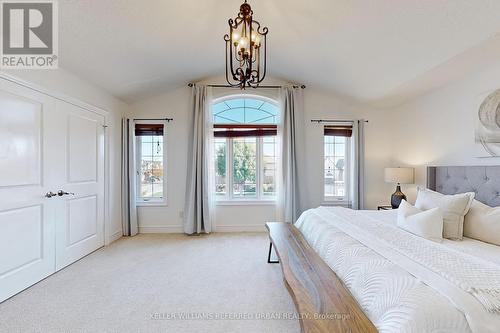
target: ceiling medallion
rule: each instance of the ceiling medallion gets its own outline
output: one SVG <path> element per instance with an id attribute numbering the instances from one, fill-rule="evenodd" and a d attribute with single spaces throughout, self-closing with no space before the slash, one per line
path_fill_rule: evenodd
<path id="1" fill-rule="evenodd" d="M 240 11 L 235 19 L 229 19 L 228 23 L 230 28 L 229 33 L 224 36 L 226 43 L 226 79 L 230 86 L 238 86 L 242 89 L 249 87 L 257 88 L 260 83 L 264 80 L 266 73 L 266 38 L 268 31 L 267 27 L 262 28 L 258 21 L 253 20 L 253 12 L 250 5 L 245 1 L 240 7 Z"/>

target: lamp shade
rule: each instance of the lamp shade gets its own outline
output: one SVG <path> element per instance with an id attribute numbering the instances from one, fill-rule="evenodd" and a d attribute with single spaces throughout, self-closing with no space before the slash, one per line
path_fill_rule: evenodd
<path id="1" fill-rule="evenodd" d="M 399 167 L 395 168 L 385 168 L 384 173 L 385 182 L 391 183 L 408 184 L 413 184 L 414 182 L 414 168 L 408 168 Z"/>

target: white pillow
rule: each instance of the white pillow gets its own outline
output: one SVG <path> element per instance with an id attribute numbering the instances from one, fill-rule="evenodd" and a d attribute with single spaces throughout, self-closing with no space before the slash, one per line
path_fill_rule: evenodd
<path id="1" fill-rule="evenodd" d="M 415 205 L 418 208 L 422 210 L 427 210 L 438 207 L 442 210 L 444 220 L 443 237 L 454 240 L 462 240 L 463 236 L 463 229 L 464 217 L 469 210 L 475 195 L 475 193 L 471 192 L 452 195 L 446 195 L 432 191 L 428 189 L 423 189 L 419 188 Z"/>
<path id="2" fill-rule="evenodd" d="M 406 200 L 402 200 L 398 209 L 397 226 L 411 233 L 424 238 L 435 241 L 440 242 L 442 241 L 443 229 L 443 215 L 439 207 L 434 208 L 429 210 L 423 211 L 409 204 Z"/>
<path id="3" fill-rule="evenodd" d="M 464 236 L 500 246 L 500 207 L 493 208 L 482 203 L 476 200 L 475 199 L 468 213 L 465 217 L 464 224 Z"/>

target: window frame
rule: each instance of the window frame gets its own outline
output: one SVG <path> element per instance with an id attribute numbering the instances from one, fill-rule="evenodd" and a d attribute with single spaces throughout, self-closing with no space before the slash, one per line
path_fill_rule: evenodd
<path id="1" fill-rule="evenodd" d="M 266 203 L 273 204 L 277 201 L 277 196 L 268 196 L 264 195 L 263 187 L 264 171 L 264 165 L 263 161 L 264 157 L 263 152 L 264 137 L 250 137 L 256 139 L 256 196 L 248 197 L 235 196 L 233 192 L 234 179 L 233 178 L 233 150 L 234 138 L 225 138 L 226 146 L 226 194 L 223 196 L 219 195 L 215 195 L 217 204 L 225 205 L 224 204 L 230 205 L 236 203 L 244 203 L 248 204 L 261 203 Z M 277 182 L 277 173 L 275 176 L 275 182 Z"/>
<path id="2" fill-rule="evenodd" d="M 163 196 L 160 198 L 152 198 L 148 200 L 145 200 L 139 196 L 141 181 L 140 177 L 142 145 L 139 141 L 140 137 L 134 135 L 135 155 L 135 182 L 136 196 L 135 201 L 137 206 L 168 206 L 168 195 L 167 178 L 169 174 L 168 172 L 167 157 L 168 153 L 167 148 L 168 133 L 167 128 L 167 122 L 160 120 L 134 120 L 134 129 L 136 124 L 163 124 L 163 140 L 162 144 L 163 160 Z"/>
<path id="3" fill-rule="evenodd" d="M 225 138 L 226 146 L 226 192 L 224 196 L 215 194 L 215 201 L 217 205 L 275 205 L 277 200 L 277 195 L 271 196 L 266 196 L 263 191 L 264 171 L 264 156 L 263 152 L 264 144 L 264 136 L 246 137 L 247 138 L 254 138 L 256 142 L 256 195 L 252 197 L 247 197 L 235 196 L 233 192 L 234 179 L 233 178 L 233 147 L 235 138 L 229 137 Z M 212 105 L 234 99 L 254 99 L 274 105 L 279 109 L 276 118 L 279 119 L 281 111 L 279 107 L 279 103 L 275 100 L 268 97 L 250 94 L 237 94 L 224 96 L 213 100 Z M 275 169 L 275 194 L 278 178 L 278 166 L 276 164 Z M 277 150 L 276 148 L 275 157 L 276 163 L 278 162 Z M 276 140 L 275 145 L 278 145 L 278 140 Z M 277 123 L 272 125 L 278 125 L 278 120 Z M 277 138 L 277 135 L 273 137 Z"/>
<path id="4" fill-rule="evenodd" d="M 323 201 L 322 205 L 335 205 L 350 206 L 351 178 L 351 168 L 352 158 L 351 153 L 352 137 L 345 137 L 345 160 L 344 183 L 345 189 L 344 196 L 327 196 L 325 191 L 326 179 L 325 159 L 326 155 L 325 146 L 325 138 L 328 136 L 323 134 L 322 138 L 323 138 L 322 146 L 323 152 L 322 158 L 323 162 L 322 165 Z"/>

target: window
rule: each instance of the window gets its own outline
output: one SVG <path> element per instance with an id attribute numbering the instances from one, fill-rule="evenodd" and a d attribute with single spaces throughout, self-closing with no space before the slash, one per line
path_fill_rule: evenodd
<path id="1" fill-rule="evenodd" d="M 214 123 L 215 191 L 217 198 L 222 201 L 227 200 L 274 200 L 276 195 L 276 181 L 277 145 L 276 141 L 277 127 L 278 107 L 274 101 L 257 97 L 234 97 L 216 101 L 213 105 Z"/>
<path id="2" fill-rule="evenodd" d="M 324 127 L 324 201 L 334 201 L 349 202 L 349 187 L 350 145 L 352 133 L 352 126 L 338 126 L 330 125 Z"/>
<path id="3" fill-rule="evenodd" d="M 166 190 L 165 163 L 166 159 L 165 148 L 165 141 L 164 124 L 160 123 L 135 123 L 136 149 L 136 161 L 137 179 L 136 183 L 137 189 L 137 202 L 140 204 L 166 204 Z"/>

